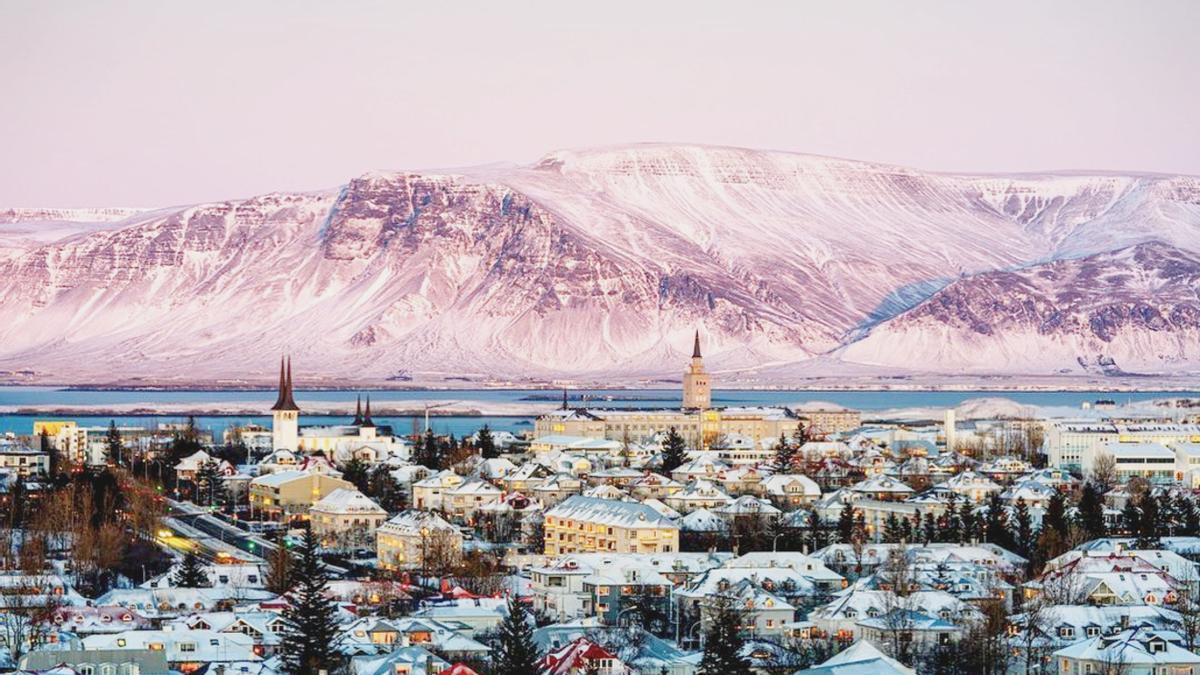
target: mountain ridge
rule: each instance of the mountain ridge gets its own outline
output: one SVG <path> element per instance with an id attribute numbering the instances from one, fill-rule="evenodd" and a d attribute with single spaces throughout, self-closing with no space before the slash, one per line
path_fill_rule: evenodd
<path id="1" fill-rule="evenodd" d="M 336 190 L 278 193 L 133 215 L 119 226 L 0 250 L 0 310 L 11 319 L 0 331 L 0 370 L 34 370 L 42 378 L 169 377 L 173 368 L 213 377 L 264 372 L 268 355 L 287 348 L 330 377 L 442 379 L 464 373 L 499 379 L 593 378 L 612 381 L 658 377 L 678 371 L 692 330 L 701 329 L 714 368 L 763 378 L 761 363 L 802 364 L 822 354 L 844 359 L 871 357 L 912 373 L 940 372 L 939 363 L 891 363 L 876 344 L 904 326 L 897 322 L 964 278 L 1115 251 L 1153 239 L 1180 251 L 1200 251 L 1200 178 L 1155 175 L 1017 176 L 943 174 L 804 154 L 692 145 L 654 144 L 552 152 L 527 167 L 492 166 L 443 172 L 366 172 Z M 1032 373 L 1092 374 L 1096 370 L 1070 361 L 1060 367 L 1038 363 Z M 960 365 L 960 372 L 991 372 L 987 363 Z M 951 339 L 942 325 L 929 324 L 930 338 Z M 1191 352 L 1168 367 L 1195 369 Z M 1009 359 L 993 372 L 1021 373 Z"/>

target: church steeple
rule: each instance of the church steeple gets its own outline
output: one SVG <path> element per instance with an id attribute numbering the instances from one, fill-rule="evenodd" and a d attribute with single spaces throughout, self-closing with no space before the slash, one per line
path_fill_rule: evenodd
<path id="1" fill-rule="evenodd" d="M 693 355 L 683 377 L 683 409 L 700 410 L 708 409 L 711 404 L 711 391 L 709 377 L 705 369 L 700 347 L 699 334 L 698 329 L 694 335 Z"/>
<path id="2" fill-rule="evenodd" d="M 568 395 L 566 387 L 563 387 L 562 398 L 561 410 L 565 411 L 569 409 L 568 402 Z"/>
<path id="3" fill-rule="evenodd" d="M 368 394 L 366 398 L 365 409 L 363 415 L 363 419 L 360 426 L 367 427 L 373 427 L 375 426 L 371 418 L 370 405 L 370 398 Z"/>
<path id="4" fill-rule="evenodd" d="M 354 419 L 352 423 L 353 426 L 361 426 L 363 422 L 362 411 L 362 405 L 361 394 L 356 399 L 356 410 Z"/>
<path id="5" fill-rule="evenodd" d="M 699 334 L 698 330 L 695 330 L 694 343 L 692 358 L 702 358 Z"/>
<path id="6" fill-rule="evenodd" d="M 285 358 L 281 357 L 279 389 L 277 400 L 270 410 L 274 411 L 300 411 L 294 400 L 293 395 L 291 368 L 290 356 Z"/>

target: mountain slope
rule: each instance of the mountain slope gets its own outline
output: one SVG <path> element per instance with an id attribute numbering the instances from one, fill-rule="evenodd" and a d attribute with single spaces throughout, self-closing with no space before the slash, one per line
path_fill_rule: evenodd
<path id="1" fill-rule="evenodd" d="M 958 280 L 909 311 L 875 328 L 868 337 L 841 350 L 841 356 L 853 361 L 892 366 L 919 363 L 928 369 L 946 372 L 1041 372 L 1089 370 L 1103 372 L 1168 372 L 1180 368 L 1193 368 L 1200 360 L 1200 256 L 1157 241 L 1077 259 L 1055 261 L 1013 271 L 986 272 Z"/>
<path id="2" fill-rule="evenodd" d="M 470 169 L 454 174 L 372 172 L 328 193 L 285 194 L 139 214 L 116 226 L 52 242 L 28 241 L 0 262 L 0 370 L 35 370 L 41 380 L 268 378 L 272 354 L 290 350 L 309 375 L 364 379 L 528 378 L 581 377 L 611 381 L 675 375 L 698 327 L 713 368 L 767 381 L 780 366 L 827 354 L 919 371 L 940 368 L 939 362 L 889 360 L 879 341 L 903 324 L 894 318 L 956 279 L 1158 241 L 1182 251 L 1200 251 L 1200 179 L 1143 175 L 952 176 L 847 160 L 729 148 L 651 145 L 553 153 L 531 167 Z M 1038 373 L 1072 366 L 1050 361 L 1031 364 Z M 990 340 L 1001 341 L 1007 328 L 998 324 Z"/>

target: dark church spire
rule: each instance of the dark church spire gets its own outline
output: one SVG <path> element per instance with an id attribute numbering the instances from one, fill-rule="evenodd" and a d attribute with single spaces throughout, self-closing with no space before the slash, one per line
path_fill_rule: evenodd
<path id="1" fill-rule="evenodd" d="M 294 411 L 298 413 L 299 409 L 294 400 L 293 395 L 291 368 L 290 356 L 285 359 L 281 356 L 279 391 L 276 403 L 272 406 L 271 410 L 276 411 Z"/>
<path id="2" fill-rule="evenodd" d="M 365 409 L 363 415 L 363 419 L 360 426 L 369 427 L 373 427 L 375 426 L 371 418 L 370 405 L 370 398 L 368 394 L 366 398 Z"/>
<path id="3" fill-rule="evenodd" d="M 695 358 L 700 358 L 702 357 L 701 353 L 699 333 L 696 329 L 694 340 L 694 345 L 692 357 Z"/>
<path id="4" fill-rule="evenodd" d="M 352 423 L 353 426 L 361 426 L 363 422 L 362 411 L 362 405 L 361 394 L 356 399 L 356 410 L 354 419 Z"/>

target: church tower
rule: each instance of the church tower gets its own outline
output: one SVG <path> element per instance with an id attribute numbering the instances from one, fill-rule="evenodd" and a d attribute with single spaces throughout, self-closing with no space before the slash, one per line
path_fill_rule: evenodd
<path id="1" fill-rule="evenodd" d="M 711 404 L 711 390 L 709 376 L 704 368 L 700 345 L 698 330 L 695 334 L 693 353 L 690 364 L 683 377 L 683 409 L 708 409 Z"/>
<path id="2" fill-rule="evenodd" d="M 273 448 L 277 450 L 282 449 L 296 452 L 298 445 L 298 419 L 299 409 L 293 398 L 292 379 L 290 357 L 285 362 L 281 357 L 281 365 L 278 398 L 272 408 L 272 426 Z"/>

